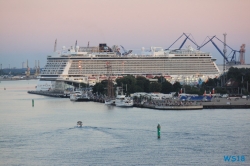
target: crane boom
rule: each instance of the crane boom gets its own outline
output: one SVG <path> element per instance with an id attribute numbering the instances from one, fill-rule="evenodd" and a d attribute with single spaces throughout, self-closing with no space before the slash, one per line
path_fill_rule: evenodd
<path id="1" fill-rule="evenodd" d="M 203 47 L 210 42 L 214 45 L 214 46 L 219 52 L 223 57 L 226 62 L 232 62 L 235 61 L 236 64 L 236 54 L 237 52 L 241 54 L 240 56 L 241 60 L 241 64 L 244 64 L 244 54 L 242 50 L 246 50 L 244 48 L 240 50 L 239 51 L 232 48 L 224 42 L 215 36 L 215 35 L 211 37 L 207 36 L 205 40 L 204 41 L 205 43 L 201 45 L 200 46 L 189 37 L 191 35 L 189 34 L 183 33 L 180 37 L 171 44 L 165 51 L 170 49 L 182 36 L 185 36 L 185 38 L 181 45 L 180 46 L 177 50 L 183 49 L 182 48 L 183 46 L 186 42 L 188 38 L 193 44 L 195 44 L 197 46 L 197 50 L 199 50 Z M 217 39 L 218 40 L 224 44 L 224 50 L 223 50 L 225 53 L 223 53 L 215 43 L 213 40 L 213 39 Z M 226 56 L 226 48 L 227 47 L 231 49 L 231 53 L 228 55 L 232 55 L 232 57 Z M 209 40 L 206 42 L 205 42 L 208 37 Z M 124 51 L 125 53 L 126 51 L 126 50 L 122 47 Z M 231 60 L 229 61 L 229 58 L 231 58 Z M 232 53 L 234 54 L 231 54 Z"/>
<path id="2" fill-rule="evenodd" d="M 210 40 L 215 47 L 217 49 L 227 62 L 229 62 L 227 58 L 218 47 L 213 41 L 211 38 Z"/>
<path id="3" fill-rule="evenodd" d="M 169 48 L 177 42 L 184 34 L 184 32 L 175 42 L 166 49 L 164 50 L 169 50 Z"/>
<path id="4" fill-rule="evenodd" d="M 207 42 L 203 44 L 203 45 L 198 47 L 198 50 L 200 50 L 200 48 L 201 48 L 207 44 L 209 42 L 211 42 L 209 41 L 211 40 L 215 37 L 214 35 L 211 39 L 209 37 L 208 38 L 210 39 L 210 40 L 207 41 Z"/>
<path id="5" fill-rule="evenodd" d="M 197 43 L 192 40 L 193 39 L 188 38 L 190 37 L 188 36 L 184 33 L 185 36 L 193 43 L 198 47 L 200 47 L 196 44 Z"/>
<path id="6" fill-rule="evenodd" d="M 182 48 L 188 38 L 187 36 L 186 38 L 183 42 L 179 48 L 179 50 Z"/>

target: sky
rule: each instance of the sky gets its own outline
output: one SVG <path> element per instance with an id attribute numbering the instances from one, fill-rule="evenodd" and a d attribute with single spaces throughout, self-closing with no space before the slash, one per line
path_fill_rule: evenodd
<path id="1" fill-rule="evenodd" d="M 122 45 L 127 49 L 135 49 L 139 50 L 143 47 L 148 48 L 152 46 L 167 48 L 179 37 L 184 33 L 190 33 L 193 38 L 200 46 L 207 36 L 216 36 L 223 41 L 223 34 L 227 32 L 227 43 L 232 49 L 239 50 L 242 44 L 246 44 L 246 63 L 250 64 L 250 56 L 248 47 L 250 47 L 250 10 L 250 0 L 73 0 L 0 0 L 0 64 L 2 64 L 2 68 L 21 68 L 23 62 L 29 61 L 29 67 L 35 67 L 35 60 L 39 60 L 41 68 L 45 67 L 47 55 L 53 53 L 55 40 L 57 39 L 57 48 L 60 49 L 64 46 L 68 47 L 74 46 L 76 39 L 79 46 L 87 46 L 88 41 L 92 47 L 104 42 L 109 46 L 118 45 Z M 203 52 L 210 52 L 213 57 L 217 59 L 217 64 L 222 64 L 223 58 L 213 45 L 210 43 L 201 49 Z M 184 40 L 183 36 L 172 48 L 178 48 Z M 223 49 L 223 44 L 217 40 L 214 41 L 222 51 Z M 196 47 L 190 42 L 186 42 L 184 47 L 190 45 Z M 232 52 L 228 47 L 227 52 Z"/>

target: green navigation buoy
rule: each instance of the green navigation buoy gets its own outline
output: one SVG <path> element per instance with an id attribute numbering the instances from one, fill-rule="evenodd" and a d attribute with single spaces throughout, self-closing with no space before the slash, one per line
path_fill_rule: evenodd
<path id="1" fill-rule="evenodd" d="M 157 128 L 158 140 L 160 137 L 161 127 L 159 123 L 158 122 Z"/>
<path id="2" fill-rule="evenodd" d="M 32 107 L 34 107 L 34 99 L 32 99 Z"/>

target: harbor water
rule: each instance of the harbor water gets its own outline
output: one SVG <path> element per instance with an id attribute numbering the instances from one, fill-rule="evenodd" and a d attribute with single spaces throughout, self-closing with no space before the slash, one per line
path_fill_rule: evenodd
<path id="1" fill-rule="evenodd" d="M 34 90 L 37 82 L 36 80 L 25 80 L 21 81 L 0 81 L 0 165 L 42 165 L 149 165 L 246 165 L 250 165 L 250 109 L 213 109 L 181 111 L 168 111 L 139 108 L 121 108 L 113 106 L 108 106 L 102 103 L 90 102 L 73 102 L 66 98 L 56 98 L 31 94 L 26 91 Z M 225 156 L 240 156 L 239 161 L 225 161 Z M 161 126 L 161 135 L 159 140 L 157 136 L 157 128 L 158 122 Z M 82 121 L 83 125 L 82 128 L 77 127 L 77 121 Z M 241 158 L 244 155 L 244 162 Z M 32 107 L 32 98 L 34 102 Z"/>

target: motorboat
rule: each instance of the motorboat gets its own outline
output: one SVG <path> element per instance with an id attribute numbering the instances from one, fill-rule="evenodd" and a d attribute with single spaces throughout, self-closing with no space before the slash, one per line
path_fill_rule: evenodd
<path id="1" fill-rule="evenodd" d="M 105 101 L 105 105 L 115 105 L 115 101 L 117 100 L 114 99 L 106 99 Z"/>
<path id="2" fill-rule="evenodd" d="M 77 127 L 82 127 L 82 121 L 78 121 L 77 123 Z"/>
<path id="3" fill-rule="evenodd" d="M 70 100 L 73 101 L 89 101 L 90 100 L 90 96 L 89 98 L 88 92 L 78 91 L 73 91 L 70 95 Z"/>
<path id="4" fill-rule="evenodd" d="M 81 91 L 74 91 L 70 93 L 70 100 L 72 101 L 76 101 L 81 97 L 82 93 Z"/>
<path id="5" fill-rule="evenodd" d="M 119 107 L 132 107 L 133 105 L 133 99 L 129 97 L 127 97 L 124 95 L 117 95 L 116 99 L 115 100 L 115 105 Z"/>

